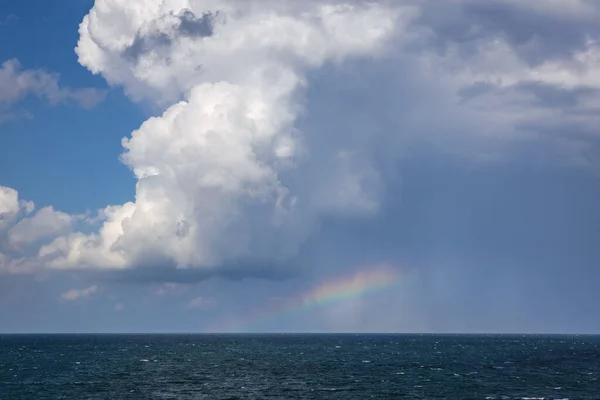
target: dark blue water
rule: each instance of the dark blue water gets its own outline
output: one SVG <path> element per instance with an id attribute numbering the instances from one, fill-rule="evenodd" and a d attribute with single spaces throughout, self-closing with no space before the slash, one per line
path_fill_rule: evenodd
<path id="1" fill-rule="evenodd" d="M 78 336 L 0 336 L 0 400 L 75 399 L 417 399 L 600 399 L 600 336 L 480 336 L 328 335 L 82 335 Z"/>

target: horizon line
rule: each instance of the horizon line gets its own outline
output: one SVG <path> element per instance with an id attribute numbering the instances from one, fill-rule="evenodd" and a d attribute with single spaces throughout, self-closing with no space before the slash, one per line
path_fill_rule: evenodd
<path id="1" fill-rule="evenodd" d="M 493 335 L 500 336 L 572 336 L 600 336 L 600 332 L 593 333 L 589 332 L 483 332 L 385 332 L 358 331 L 354 332 L 349 331 L 331 332 L 292 332 L 288 331 L 246 332 L 187 332 L 183 331 L 163 332 L 135 332 L 130 332 L 0 332 L 0 336 L 14 336 L 55 335 L 53 336 L 79 335 L 83 336 L 88 335 L 162 335 L 166 336 L 173 335 L 194 335 L 198 336 L 221 335 L 237 336 L 252 335 L 376 335 L 381 336 L 385 335 L 406 336 L 478 336 L 476 335 L 487 336 Z"/>

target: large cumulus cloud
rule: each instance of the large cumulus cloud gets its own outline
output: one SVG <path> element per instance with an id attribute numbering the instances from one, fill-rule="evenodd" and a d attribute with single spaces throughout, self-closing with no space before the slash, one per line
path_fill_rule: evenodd
<path id="1" fill-rule="evenodd" d="M 47 266 L 59 268 L 126 268 L 136 266 L 216 267 L 230 263 L 279 262 L 292 255 L 310 230 L 319 213 L 338 208 L 351 212 L 373 212 L 377 207 L 376 194 L 362 187 L 377 177 L 356 163 L 366 163 L 342 146 L 336 149 L 329 169 L 310 177 L 292 173 L 288 181 L 282 181 L 281 173 L 295 170 L 311 151 L 304 146 L 303 133 L 294 128 L 294 122 L 302 111 L 301 95 L 307 72 L 329 61 L 338 62 L 346 58 L 377 54 L 385 45 L 397 22 L 397 12 L 379 4 L 351 4 L 236 2 L 143 2 L 99 1 L 80 25 L 81 38 L 76 50 L 83 65 L 105 77 L 109 83 L 121 85 L 132 98 L 167 106 L 162 115 L 149 119 L 124 142 L 123 162 L 132 169 L 138 180 L 134 202 L 108 208 L 102 212 L 105 219 L 99 233 L 88 235 L 79 232 L 59 237 L 41 248 L 38 255 Z"/>
<path id="2" fill-rule="evenodd" d="M 507 140 L 533 139 L 553 148 L 566 159 L 589 163 L 584 147 L 593 139 L 600 83 L 595 72 L 600 62 L 596 3 L 581 1 L 478 1 L 464 0 L 415 2 L 176 0 L 98 0 L 80 25 L 80 39 L 76 49 L 81 64 L 113 85 L 121 86 L 133 101 L 148 102 L 163 110 L 123 140 L 122 160 L 137 177 L 136 198 L 127 204 L 110 206 L 99 212 L 99 229 L 74 230 L 71 217 L 84 222 L 90 219 L 62 215 L 50 208 L 31 217 L 9 188 L 2 223 L 13 236 L 2 249 L 1 269 L 14 272 L 40 268 L 93 268 L 127 270 L 143 267 L 197 268 L 207 272 L 235 266 L 252 270 L 254 266 L 285 265 L 325 217 L 347 218 L 368 217 L 378 213 L 390 176 L 387 166 L 393 165 L 408 140 L 423 139 L 478 160 L 502 159 Z M 329 77 L 348 72 L 355 89 L 373 98 L 373 109 L 359 116 L 338 114 L 334 103 L 322 104 L 319 110 L 304 100 L 318 70 Z M 381 72 L 388 82 L 373 89 L 360 83 L 378 81 L 350 71 L 361 58 L 363 70 Z M 42 221 L 46 221 L 43 237 L 28 238 L 23 234 Z M 309 123 L 312 113 L 322 116 L 321 126 Z M 45 241 L 32 256 L 29 244 Z M 566 35 L 554 34 L 557 23 Z M 28 243 L 27 252 L 15 245 Z M 342 121 L 356 121 L 351 127 Z"/>

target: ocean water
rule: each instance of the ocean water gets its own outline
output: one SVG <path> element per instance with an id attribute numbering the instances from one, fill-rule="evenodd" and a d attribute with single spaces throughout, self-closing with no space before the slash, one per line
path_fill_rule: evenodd
<path id="1" fill-rule="evenodd" d="M 600 336 L 513 336 L 393 335 L 286 335 L 138 335 L 0 336 L 0 400 L 78 399 L 389 399 L 600 399 Z"/>

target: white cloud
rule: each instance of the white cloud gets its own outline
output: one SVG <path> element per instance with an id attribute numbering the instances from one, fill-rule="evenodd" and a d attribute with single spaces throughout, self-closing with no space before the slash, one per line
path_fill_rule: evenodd
<path id="1" fill-rule="evenodd" d="M 325 2 L 227 1 L 177 2 L 163 3 L 150 0 L 138 2 L 134 5 L 125 1 L 101 1 L 97 2 L 80 26 L 80 39 L 76 49 L 80 63 L 95 73 L 100 73 L 112 84 L 121 84 L 132 97 L 139 98 L 149 97 L 159 101 L 166 100 L 174 101 L 183 98 L 195 87 L 204 82 L 229 82 L 253 89 L 263 89 L 265 84 L 277 83 L 282 91 L 292 90 L 297 83 L 299 68 L 316 67 L 328 60 L 338 60 L 354 55 L 374 53 L 393 28 L 396 14 L 395 10 L 377 5 L 362 7 L 355 5 Z M 218 13 L 223 17 L 215 18 L 212 37 L 185 35 L 177 16 L 181 16 L 185 9 L 199 16 L 209 12 Z M 128 50 L 137 42 L 145 39 L 154 45 L 132 58 Z M 128 21 L 122 24 L 108 23 L 117 20 Z"/>
<path id="2" fill-rule="evenodd" d="M 106 92 L 95 88 L 86 88 L 76 89 L 59 85 L 59 75 L 39 69 L 31 70 L 23 70 L 18 60 L 11 59 L 4 62 L 0 69 L 0 123 L 9 119 L 21 117 L 30 117 L 31 115 L 26 111 L 12 108 L 28 95 L 32 94 L 52 105 L 68 101 L 73 101 L 85 108 L 91 108 L 104 100 Z"/>
<path id="3" fill-rule="evenodd" d="M 33 202 L 20 200 L 17 191 L 11 188 L 0 185 L 0 234 L 12 225 L 19 215 L 25 215 L 31 213 L 35 207 Z"/>
<path id="4" fill-rule="evenodd" d="M 19 203 L 18 195 L 17 191 L 11 188 L 0 186 L 0 231 L 5 230 L 8 226 L 10 222 L 16 218 L 16 214 L 20 211 L 21 207 Z"/>
<path id="5" fill-rule="evenodd" d="M 62 294 L 61 298 L 66 301 L 73 301 L 82 298 L 88 297 L 98 292 L 99 288 L 97 285 L 95 285 L 82 289 L 72 289 Z"/>
<path id="6" fill-rule="evenodd" d="M 33 216 L 22 219 L 8 231 L 8 240 L 10 244 L 17 248 L 37 241 L 44 238 L 53 238 L 59 235 L 70 231 L 73 222 L 77 217 L 55 210 L 51 207 L 45 207 L 37 211 Z"/>
<path id="7" fill-rule="evenodd" d="M 148 1 L 144 5 L 122 1 L 99 1 L 81 25 L 81 37 L 77 49 L 81 63 L 113 84 L 121 84 L 133 98 L 182 100 L 168 107 L 162 116 L 149 119 L 124 142 L 123 161 L 131 167 L 138 179 L 135 202 L 112 208 L 99 235 L 86 236 L 77 233 L 60 238 L 41 249 L 40 255 L 49 259 L 48 265 L 63 268 L 92 266 L 123 268 L 156 262 L 181 267 L 214 267 L 242 260 L 279 261 L 293 254 L 310 229 L 315 215 L 337 205 L 328 195 L 328 184 L 315 185 L 315 195 L 299 193 L 281 179 L 281 172 L 291 171 L 304 154 L 302 134 L 293 127 L 301 109 L 298 95 L 305 84 L 307 71 L 325 63 L 350 57 L 377 54 L 393 31 L 397 12 L 382 5 L 287 4 L 274 7 L 250 7 L 247 3 L 213 2 L 207 10 L 199 3 L 189 3 L 189 9 L 197 16 L 211 10 L 227 17 L 225 22 L 215 19 L 211 36 L 194 36 L 186 34 L 181 27 L 182 8 Z M 351 169 L 346 163 L 329 174 L 320 174 L 328 183 L 342 182 L 339 189 L 333 189 L 342 206 L 352 212 L 370 212 L 376 208 L 377 198 L 363 192 L 362 185 L 369 176 Z M 136 41 L 163 38 L 154 46 L 132 57 L 130 50 Z M 114 25 L 115 18 L 127 18 L 129 23 L 118 27 Z"/>
<path id="8" fill-rule="evenodd" d="M 35 206 L 33 202 L 20 199 L 17 190 L 0 185 L 0 256 L 0 272 L 24 273 L 29 272 L 43 266 L 43 261 L 35 257 L 31 257 L 32 251 L 36 252 L 39 246 L 49 242 L 62 235 L 70 232 L 75 221 L 82 220 L 82 216 L 69 214 L 54 210 L 52 206 L 42 208 L 34 212 Z"/>

